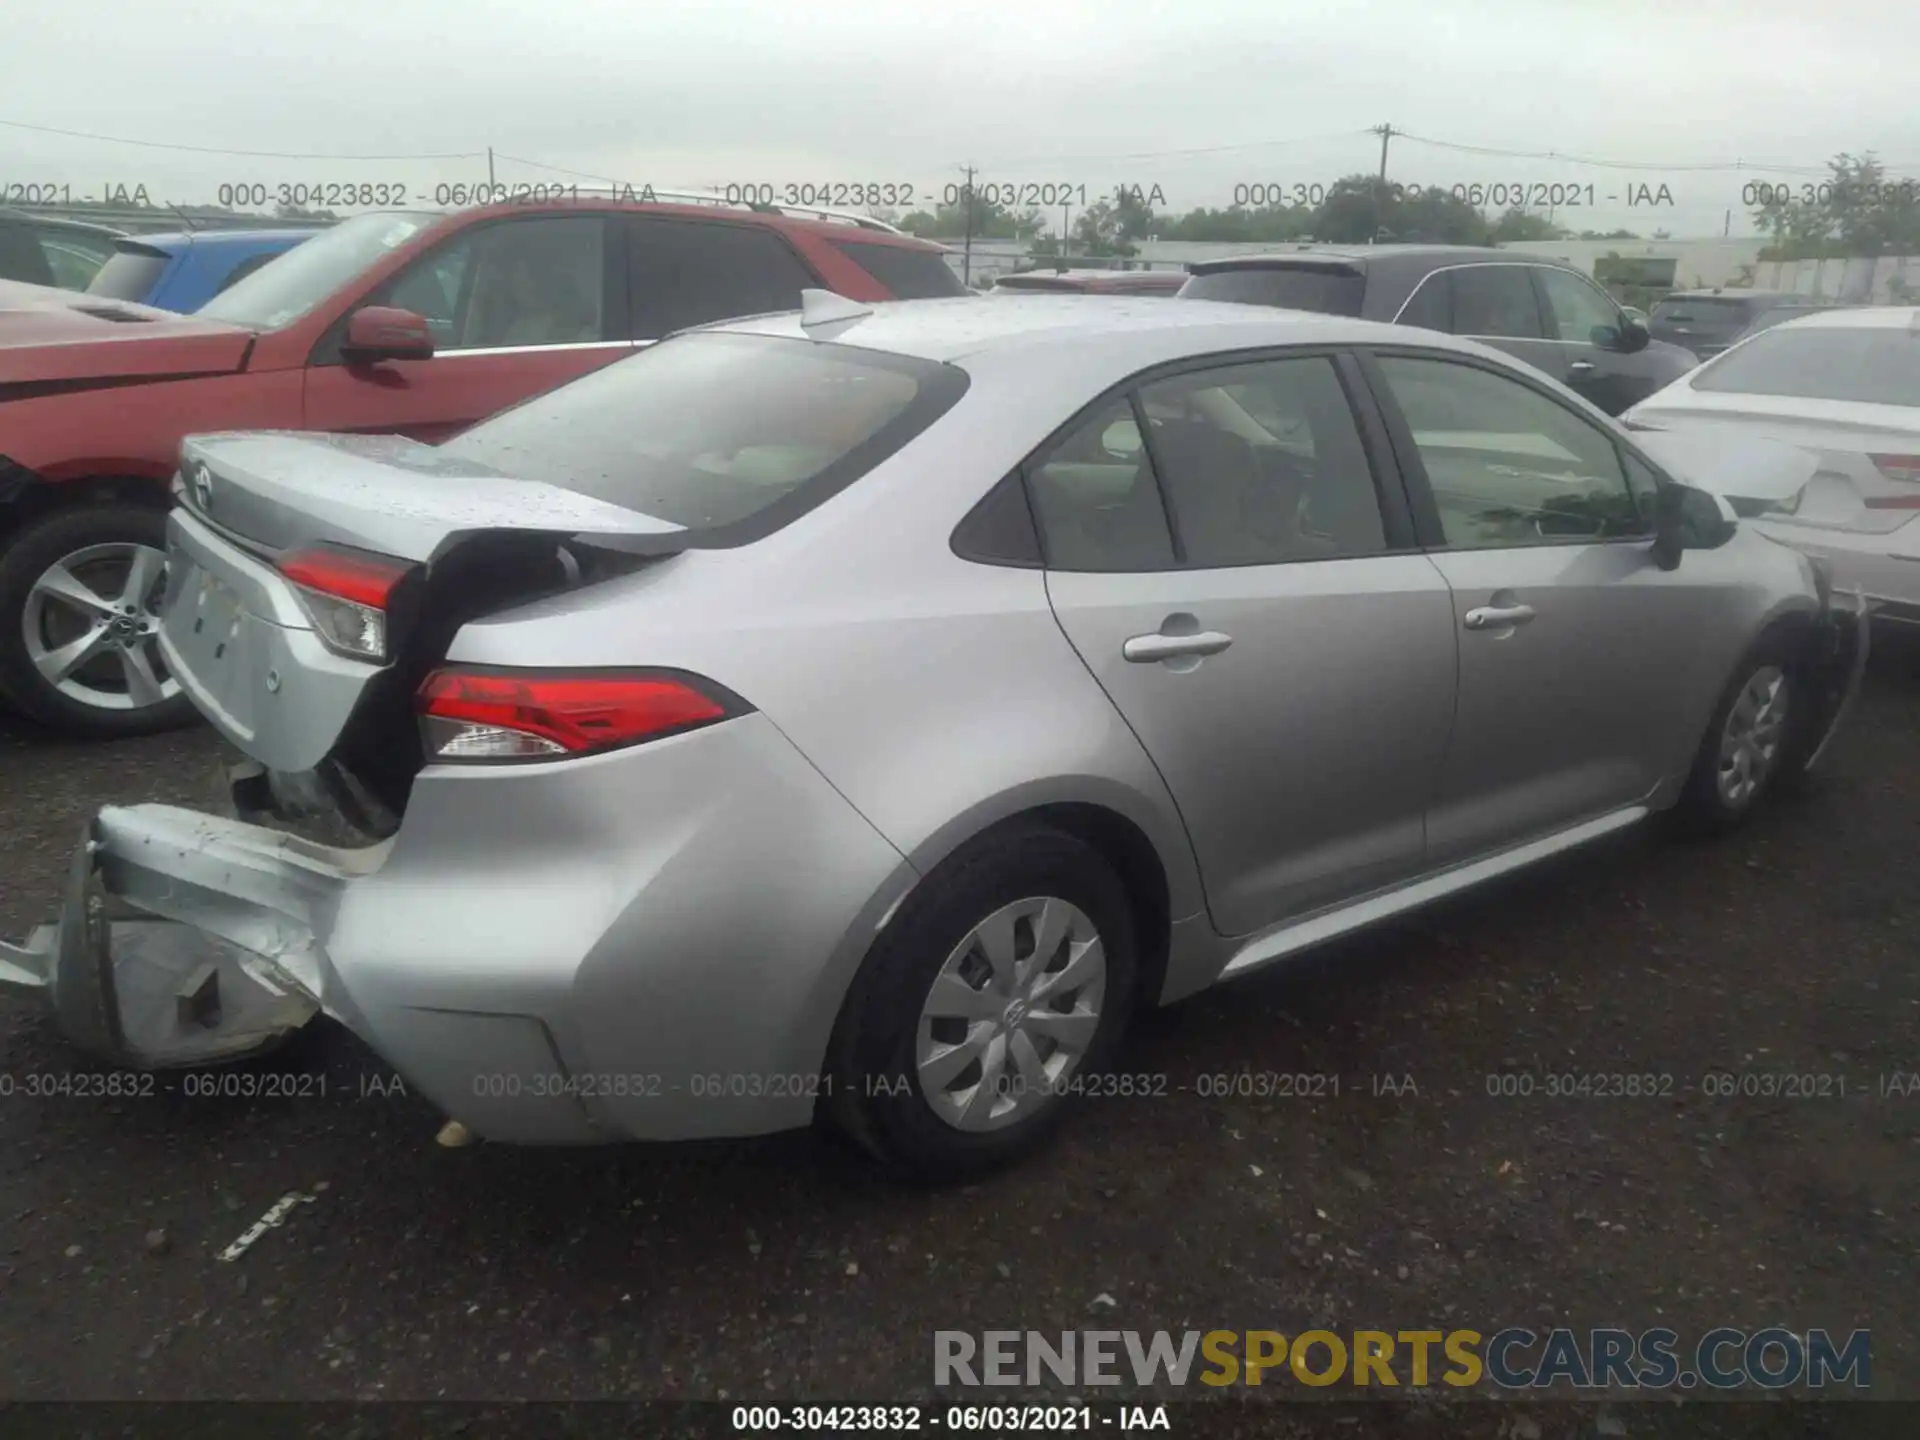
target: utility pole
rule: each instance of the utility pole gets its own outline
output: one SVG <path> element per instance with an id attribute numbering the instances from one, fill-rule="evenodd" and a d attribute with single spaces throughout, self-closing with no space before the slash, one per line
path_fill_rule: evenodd
<path id="1" fill-rule="evenodd" d="M 490 199 L 495 188 L 495 172 L 493 147 L 489 146 L 487 153 L 489 172 L 489 197 Z"/>
<path id="2" fill-rule="evenodd" d="M 970 286 L 971 248 L 974 210 L 973 189 L 974 167 L 970 165 L 963 168 L 966 178 L 962 194 L 965 216 L 965 229 L 963 247 L 963 283 Z"/>
<path id="3" fill-rule="evenodd" d="M 1381 149 L 1375 201 L 1376 227 L 1369 241 L 1370 246 L 1378 240 L 1385 208 L 1386 180 L 1389 144 L 1394 132 L 1393 126 L 1388 123 L 1371 128 L 1381 137 Z"/>

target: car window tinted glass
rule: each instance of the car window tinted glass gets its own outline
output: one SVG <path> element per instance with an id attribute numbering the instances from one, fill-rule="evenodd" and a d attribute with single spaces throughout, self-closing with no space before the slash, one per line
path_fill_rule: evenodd
<path id="1" fill-rule="evenodd" d="M 473 257 L 474 246 L 470 235 L 432 251 L 410 266 L 373 297 L 373 302 L 405 309 L 425 317 L 438 350 L 462 349 L 462 306 L 464 281 Z"/>
<path id="2" fill-rule="evenodd" d="M 1451 271 L 1453 333 L 1466 336 L 1509 338 L 1544 338 L 1539 309 L 1527 268 L 1515 265 L 1469 265 Z"/>
<path id="3" fill-rule="evenodd" d="M 1745 323 L 1759 307 L 1751 300 L 1735 297 L 1690 297 L 1681 299 L 1667 299 L 1656 303 L 1650 315 L 1651 320 L 1676 324 L 1700 323 L 1723 327 L 1736 327 Z"/>
<path id="4" fill-rule="evenodd" d="M 112 241 L 83 233 L 55 229 L 41 232 L 41 247 L 56 286 L 84 291 L 114 251 Z"/>
<path id="5" fill-rule="evenodd" d="M 248 257 L 239 262 L 221 281 L 215 290 L 215 294 L 223 292 L 275 259 L 279 258 L 277 254 L 264 253 Z"/>
<path id="6" fill-rule="evenodd" d="M 1566 342 L 1591 343 L 1595 328 L 1617 329 L 1620 319 L 1618 308 L 1601 292 L 1579 275 L 1547 266 L 1540 266 L 1533 269 L 1544 290 L 1555 331 L 1553 337 Z"/>
<path id="7" fill-rule="evenodd" d="M 1177 377 L 1142 388 L 1156 468 L 1189 566 L 1206 567 L 1328 559 L 1381 553 L 1385 533 L 1367 460 L 1352 413 L 1331 359 L 1315 357 L 1237 366 Z"/>
<path id="8" fill-rule="evenodd" d="M 52 274 L 33 230 L 24 224 L 14 224 L 0 217 L 0 280 L 14 280 L 32 284 L 53 285 Z"/>
<path id="9" fill-rule="evenodd" d="M 478 228 L 470 237 L 472 276 L 465 289 L 454 342 L 457 348 L 487 348 L 590 343 L 608 339 L 604 302 L 604 252 L 607 223 L 598 216 L 567 216 L 512 221 Z"/>
<path id="10" fill-rule="evenodd" d="M 1913 407 L 1920 406 L 1920 333 L 1906 326 L 1788 328 L 1770 329 L 1698 370 L 1689 379 L 1695 390 L 1807 398 Z"/>
<path id="11" fill-rule="evenodd" d="M 96 273 L 86 287 L 87 294 L 132 302 L 144 301 L 168 264 L 170 258 L 163 252 L 143 247 L 127 247 L 119 249 Z"/>
<path id="12" fill-rule="evenodd" d="M 1623 459 L 1629 490 L 1636 513 L 1640 518 L 1645 529 L 1650 532 L 1655 524 L 1657 496 L 1661 482 L 1655 471 L 1632 453 L 1623 451 Z"/>
<path id="13" fill-rule="evenodd" d="M 1151 464 L 1129 403 L 1119 398 L 1097 409 L 1028 468 L 1029 487 L 1049 566 L 1057 569 L 1085 571 L 1154 571 L 1172 568 L 1175 562 L 1170 533 Z"/>
<path id="14" fill-rule="evenodd" d="M 322 230 L 286 255 L 286 264 L 264 267 L 207 303 L 199 315 L 255 329 L 277 329 L 298 319 L 441 217 L 423 213 L 382 212 L 355 217 Z"/>
<path id="15" fill-rule="evenodd" d="M 1577 542 L 1646 533 L 1646 525 L 1633 499 L 1613 437 L 1520 382 L 1466 364 L 1389 356 L 1379 361 L 1389 386 L 1406 418 L 1434 495 L 1447 545 L 1466 548 Z"/>
<path id="16" fill-rule="evenodd" d="M 504 412 L 441 446 L 445 452 L 525 479 L 544 481 L 698 531 L 726 529 L 780 508 L 796 514 L 814 481 L 837 487 L 872 468 L 943 414 L 967 387 L 964 373 L 950 366 L 823 343 L 750 336 L 701 334 L 675 338 Z"/>
<path id="17" fill-rule="evenodd" d="M 629 285 L 634 338 L 655 339 L 679 329 L 740 316 L 798 309 L 802 289 L 820 284 L 778 234 L 766 228 L 648 218 L 629 220 Z"/>
<path id="18" fill-rule="evenodd" d="M 1427 276 L 1408 301 L 1397 318 L 1398 323 L 1445 332 L 1451 330 L 1450 272 L 1440 271 Z"/>
<path id="19" fill-rule="evenodd" d="M 967 295 L 967 288 L 940 254 L 906 246 L 849 240 L 834 242 L 836 248 L 882 284 L 895 299 L 932 298 Z"/>
<path id="20" fill-rule="evenodd" d="M 1346 316 L 1360 316 L 1365 287 L 1364 277 L 1351 269 L 1320 265 L 1287 267 L 1252 267 L 1192 275 L 1179 292 L 1180 297 L 1287 308 Z"/>

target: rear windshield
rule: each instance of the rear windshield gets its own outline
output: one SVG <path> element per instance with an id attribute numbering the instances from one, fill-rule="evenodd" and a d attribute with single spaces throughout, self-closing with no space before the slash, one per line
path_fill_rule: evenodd
<path id="1" fill-rule="evenodd" d="M 967 295 L 969 291 L 940 253 L 898 245 L 846 240 L 833 242 L 836 248 L 882 284 L 897 299 L 936 298 Z"/>
<path id="2" fill-rule="evenodd" d="M 87 294 L 131 302 L 142 302 L 151 292 L 156 281 L 169 262 L 170 257 L 164 252 L 146 246 L 122 245 L 104 264 L 87 287 Z"/>
<path id="3" fill-rule="evenodd" d="M 1705 391 L 1779 396 L 1920 407 L 1920 333 L 1904 327 L 1842 328 L 1772 328 L 1698 369 L 1691 378 L 1692 388 Z"/>
<path id="4" fill-rule="evenodd" d="M 1241 268 L 1193 275 L 1179 292 L 1180 297 L 1270 306 L 1346 316 L 1361 315 L 1365 277 L 1352 271 L 1321 266 L 1279 268 Z"/>
<path id="5" fill-rule="evenodd" d="M 1649 317 L 1652 322 L 1680 324 L 1698 323 L 1719 328 L 1738 328 L 1762 308 L 1761 304 L 1750 297 L 1707 297 L 1663 300 L 1655 304 Z"/>
<path id="6" fill-rule="evenodd" d="M 677 337 L 500 414 L 441 446 L 443 452 L 525 479 L 543 481 L 697 531 L 704 545 L 741 544 L 776 530 L 866 473 L 922 432 L 955 403 L 968 385 L 964 372 L 940 363 L 821 342 L 735 334 L 698 332 Z"/>

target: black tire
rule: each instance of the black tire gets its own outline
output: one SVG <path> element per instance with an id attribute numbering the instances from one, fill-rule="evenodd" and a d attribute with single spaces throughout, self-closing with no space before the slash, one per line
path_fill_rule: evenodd
<path id="1" fill-rule="evenodd" d="M 821 1118 L 873 1157 L 918 1179 L 949 1180 L 984 1173 L 1028 1153 L 1046 1140 L 1076 1100 L 1071 1082 L 1027 1117 L 995 1131 L 963 1131 L 940 1117 L 923 1091 L 915 1057 L 922 1007 L 945 962 L 974 928 L 1005 906 L 1036 896 L 1063 899 L 1081 911 L 1097 930 L 1107 964 L 1096 1032 L 1072 1076 L 1096 1076 L 1109 1064 L 1122 1042 L 1135 999 L 1137 949 L 1132 911 L 1120 882 L 1098 851 L 1078 838 L 1041 825 L 1021 823 L 990 832 L 958 851 L 923 880 L 870 952 L 850 989 L 835 1028 L 827 1062 L 828 1095 Z"/>
<path id="2" fill-rule="evenodd" d="M 1805 679 L 1785 641 L 1771 638 L 1762 640 L 1737 668 L 1715 707 L 1678 800 L 1671 813 L 1672 824 L 1681 834 L 1704 837 L 1727 833 L 1747 823 L 1773 793 L 1794 783 L 1805 760 L 1811 697 Z M 1723 792 L 1720 782 L 1722 744 L 1728 720 L 1749 684 L 1762 670 L 1779 670 L 1786 704 L 1784 727 L 1773 759 L 1756 786 L 1736 802 Z"/>
<path id="3" fill-rule="evenodd" d="M 60 559 L 94 545 L 137 544 L 165 552 L 166 515 L 156 508 L 129 504 L 101 505 L 53 512 L 25 525 L 0 552 L 0 694 L 22 713 L 63 735 L 107 739 L 154 733 L 193 723 L 198 714 L 184 693 L 143 708 L 114 709 L 87 703 L 61 692 L 37 670 L 29 656 L 23 627 L 30 591 L 43 574 Z"/>

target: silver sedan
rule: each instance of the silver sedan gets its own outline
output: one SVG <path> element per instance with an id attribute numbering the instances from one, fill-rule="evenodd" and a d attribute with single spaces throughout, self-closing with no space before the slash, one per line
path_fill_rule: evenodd
<path id="1" fill-rule="evenodd" d="M 1715 489 L 1807 456 L 1753 445 L 1666 453 L 1528 368 L 1474 343 L 1347 319 L 1229 305 L 1088 297 L 860 304 L 810 291 L 803 310 L 689 332 L 432 447 L 386 438 L 228 433 L 185 444 L 160 637 L 170 670 L 245 761 L 233 770 L 231 816 L 150 804 L 101 810 L 76 861 L 61 918 L 5 954 L 13 986 L 46 992 L 71 1039 L 122 1064 L 195 1065 L 255 1052 L 322 1010 L 354 1029 L 470 1134 L 549 1143 L 755 1134 L 827 1119 L 891 1163 L 951 1175 L 1002 1162 L 1039 1140 L 1114 1063 L 1129 1017 L 1668 810 L 1702 828 L 1731 826 L 1818 756 L 1859 679 L 1867 628 L 1804 557 L 1740 524 Z"/>

